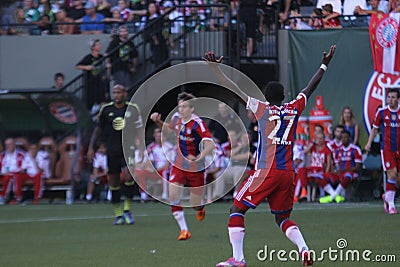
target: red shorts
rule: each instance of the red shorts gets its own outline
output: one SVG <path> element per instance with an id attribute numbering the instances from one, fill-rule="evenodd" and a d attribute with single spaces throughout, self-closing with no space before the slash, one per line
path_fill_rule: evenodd
<path id="1" fill-rule="evenodd" d="M 333 173 L 327 173 L 326 176 L 333 183 L 341 182 L 341 181 L 344 177 L 348 178 L 352 180 L 356 179 L 358 176 L 358 174 L 353 172 L 345 172 L 338 175 Z"/>
<path id="2" fill-rule="evenodd" d="M 268 198 L 270 209 L 273 214 L 290 214 L 293 207 L 293 200 L 295 184 L 294 183 L 295 175 L 294 171 L 279 170 L 271 169 L 268 174 L 267 170 L 258 170 L 244 183 L 242 185 L 235 198 L 234 203 L 235 206 L 242 210 L 246 210 L 249 208 L 255 208 L 263 201 Z"/>
<path id="3" fill-rule="evenodd" d="M 190 187 L 201 187 L 205 185 L 205 173 L 203 172 L 191 172 L 182 170 L 173 166 L 171 169 L 169 180 L 172 183 L 176 183 Z"/>
<path id="4" fill-rule="evenodd" d="M 397 168 L 397 171 L 400 171 L 400 152 L 398 151 L 392 152 L 394 151 L 389 151 L 381 150 L 382 160 L 383 167 L 384 171 L 391 170 L 389 169 Z"/>

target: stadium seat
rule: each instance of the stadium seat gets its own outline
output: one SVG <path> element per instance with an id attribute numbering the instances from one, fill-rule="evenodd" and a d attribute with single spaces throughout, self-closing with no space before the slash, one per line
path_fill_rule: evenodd
<path id="1" fill-rule="evenodd" d="M 376 186 L 377 182 L 379 186 L 383 174 L 381 157 L 378 155 L 369 154 L 363 161 L 363 168 L 356 182 L 353 186 L 354 186 L 353 193 L 353 198 L 361 200 L 367 200 L 373 197 L 373 193 L 372 192 Z"/>

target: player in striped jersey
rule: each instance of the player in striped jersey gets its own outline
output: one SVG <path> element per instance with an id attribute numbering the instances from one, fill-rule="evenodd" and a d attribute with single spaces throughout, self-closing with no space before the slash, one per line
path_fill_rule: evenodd
<path id="1" fill-rule="evenodd" d="M 400 138 L 400 121 L 399 94 L 400 88 L 388 89 L 386 100 L 387 102 L 387 106 L 378 110 L 376 114 L 368 141 L 365 147 L 366 151 L 370 151 L 372 143 L 380 128 L 382 134 L 381 149 L 383 168 L 387 173 L 386 193 L 382 196 L 384 201 L 384 212 L 391 214 L 397 214 L 398 212 L 394 204 L 395 193 L 397 192 L 396 181 L 398 186 L 400 182 Z"/>
<path id="2" fill-rule="evenodd" d="M 211 153 L 215 147 L 210 134 L 206 125 L 202 119 L 194 114 L 194 108 L 192 100 L 196 98 L 191 94 L 184 92 L 178 95 L 178 112 L 173 115 L 169 124 L 164 127 L 164 121 L 161 120 L 161 114 L 156 112 L 152 114 L 150 118 L 162 129 L 168 132 L 175 132 L 177 138 L 178 150 L 170 172 L 169 199 L 173 215 L 177 222 L 181 230 L 178 240 L 186 240 L 190 238 L 191 234 L 188 229 L 181 204 L 181 197 L 182 187 L 186 185 L 191 186 L 190 195 L 190 203 L 197 212 L 196 216 L 198 221 L 202 221 L 205 216 L 205 209 L 202 202 L 203 188 L 205 184 L 205 177 L 204 173 L 205 169 L 205 156 Z M 200 152 L 200 145 L 204 141 L 204 149 Z"/>
<path id="3" fill-rule="evenodd" d="M 333 172 L 326 175 L 324 180 L 317 180 L 319 186 L 323 188 L 329 195 L 320 198 L 320 203 L 329 203 L 334 200 L 338 203 L 342 202 L 346 199 L 341 195 L 345 190 L 352 180 L 358 177 L 358 172 L 361 171 L 362 154 L 359 147 L 351 143 L 351 133 L 345 130 L 342 133 L 342 146 L 337 150 L 334 157 L 336 166 Z M 333 189 L 331 185 L 329 184 L 329 180 L 334 183 L 340 182 L 336 189 Z"/>
<path id="4" fill-rule="evenodd" d="M 271 211 L 275 216 L 275 220 L 285 234 L 298 248 L 303 258 L 303 265 L 309 265 L 313 264 L 307 245 L 297 225 L 289 218 L 293 206 L 294 188 L 293 145 L 295 141 L 295 132 L 299 117 L 306 106 L 307 98 L 314 92 L 322 78 L 335 52 L 336 46 L 331 46 L 329 54 L 323 53 L 322 64 L 308 84 L 298 95 L 294 100 L 289 103 L 282 104 L 284 97 L 284 86 L 278 82 L 269 82 L 265 89 L 266 102 L 250 97 L 233 82 L 224 75 L 216 63 L 222 62 L 222 57 L 217 60 L 213 52 L 206 53 L 204 58 L 226 87 L 231 88 L 243 99 L 247 99 L 247 108 L 253 112 L 258 122 L 258 132 L 259 136 L 255 172 L 242 186 L 238 193 L 230 210 L 230 217 L 228 225 L 229 236 L 234 256 L 223 262 L 219 262 L 216 266 L 246 266 L 243 250 L 244 232 L 244 216 L 249 208 L 255 208 L 267 197 Z"/>

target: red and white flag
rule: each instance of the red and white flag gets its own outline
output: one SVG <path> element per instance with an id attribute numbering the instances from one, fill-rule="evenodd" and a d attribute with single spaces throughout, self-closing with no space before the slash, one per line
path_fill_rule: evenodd
<path id="1" fill-rule="evenodd" d="M 369 29 L 372 52 L 374 63 L 374 69 L 378 72 L 399 75 L 400 73 L 400 32 L 399 28 L 400 22 L 400 13 L 392 13 L 388 14 L 373 14 L 371 17 Z"/>

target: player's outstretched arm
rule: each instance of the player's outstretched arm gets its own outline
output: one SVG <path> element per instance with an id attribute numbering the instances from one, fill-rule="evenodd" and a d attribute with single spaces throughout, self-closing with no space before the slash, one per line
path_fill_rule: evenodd
<path id="1" fill-rule="evenodd" d="M 327 55 L 325 51 L 323 52 L 322 63 L 320 67 L 311 79 L 308 84 L 301 92 L 305 94 L 308 98 L 314 92 L 321 80 L 323 76 L 326 71 L 329 64 L 331 60 L 332 59 L 336 49 L 336 45 L 332 45 L 328 54 Z"/>
<path id="2" fill-rule="evenodd" d="M 210 51 L 205 53 L 205 55 L 201 58 L 205 61 L 211 64 L 208 64 L 216 74 L 221 84 L 227 88 L 228 88 L 234 91 L 241 99 L 246 99 L 247 101 L 248 95 L 239 88 L 237 84 L 230 79 L 222 72 L 217 63 L 221 63 L 223 58 L 223 56 L 222 56 L 218 59 L 217 60 L 213 51 Z"/>

